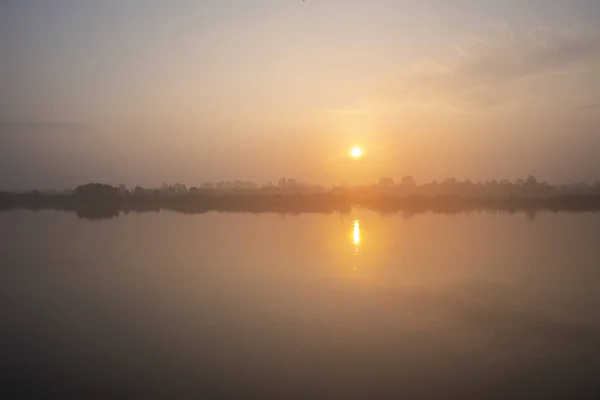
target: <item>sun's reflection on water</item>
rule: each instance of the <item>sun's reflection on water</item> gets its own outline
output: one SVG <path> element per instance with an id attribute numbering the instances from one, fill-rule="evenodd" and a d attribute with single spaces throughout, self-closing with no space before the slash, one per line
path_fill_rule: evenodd
<path id="1" fill-rule="evenodd" d="M 358 255 L 360 251 L 361 234 L 360 229 L 360 225 L 359 220 L 355 220 L 353 224 L 353 237 L 354 251 L 354 255 Z"/>

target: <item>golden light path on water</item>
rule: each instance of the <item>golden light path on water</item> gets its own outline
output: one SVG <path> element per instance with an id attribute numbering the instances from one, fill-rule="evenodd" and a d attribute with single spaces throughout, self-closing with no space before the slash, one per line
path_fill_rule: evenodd
<path id="1" fill-rule="evenodd" d="M 360 251 L 360 244 L 361 240 L 360 225 L 359 220 L 355 220 L 353 224 L 353 237 L 354 251 L 354 255 L 358 255 Z"/>

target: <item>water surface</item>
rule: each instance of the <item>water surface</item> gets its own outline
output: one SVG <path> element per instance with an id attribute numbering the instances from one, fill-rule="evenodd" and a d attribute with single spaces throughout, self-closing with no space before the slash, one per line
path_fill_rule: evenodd
<path id="1" fill-rule="evenodd" d="M 600 365 L 600 214 L 538 213 L 533 219 L 523 214 L 482 213 L 460 214 L 383 215 L 356 209 L 351 214 L 275 214 L 211 213 L 190 216 L 172 212 L 131 214 L 108 220 L 90 222 L 70 213 L 18 211 L 0 213 L 0 365 L 4 391 L 29 396 L 54 394 L 87 398 L 150 397 L 325 399 L 470 398 L 592 398 L 600 393 L 596 382 Z"/>

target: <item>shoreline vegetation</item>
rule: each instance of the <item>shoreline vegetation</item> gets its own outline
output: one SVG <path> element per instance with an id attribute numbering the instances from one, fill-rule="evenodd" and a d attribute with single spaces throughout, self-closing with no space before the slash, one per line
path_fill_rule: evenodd
<path id="1" fill-rule="evenodd" d="M 182 184 L 163 184 L 161 188 L 151 189 L 139 187 L 129 188 L 124 185 L 114 186 L 96 183 L 81 185 L 75 189 L 62 192 L 49 191 L 13 192 L 0 192 L 0 211 L 21 209 L 34 210 L 52 210 L 76 212 L 79 217 L 91 220 L 115 218 L 123 213 L 168 210 L 191 214 L 211 212 L 290 213 L 349 213 L 353 207 L 366 208 L 373 211 L 385 214 L 400 212 L 409 215 L 428 212 L 451 214 L 476 211 L 497 212 L 524 212 L 531 216 L 539 211 L 562 212 L 600 212 L 600 182 L 563 185 L 551 185 L 545 182 L 539 183 L 532 175 L 527 180 L 474 182 L 450 179 L 440 183 L 435 182 L 418 185 L 412 177 L 404 177 L 399 184 L 388 178 L 381 178 L 376 184 L 352 187 L 345 185 L 328 188 L 300 183 L 292 179 L 281 178 L 278 183 L 260 186 L 251 182 L 233 181 L 206 184 L 190 188 Z"/>

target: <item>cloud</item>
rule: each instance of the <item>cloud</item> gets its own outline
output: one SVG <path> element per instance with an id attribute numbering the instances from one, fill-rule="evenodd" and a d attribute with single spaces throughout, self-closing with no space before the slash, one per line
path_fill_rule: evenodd
<path id="1" fill-rule="evenodd" d="M 415 67 L 412 71 L 401 76 L 398 82 L 388 87 L 386 91 L 386 99 L 405 104 L 435 104 L 450 105 L 462 108 L 484 108 L 501 105 L 519 94 L 519 86 L 530 79 L 566 72 L 572 67 L 600 61 L 600 31 L 596 29 L 559 31 L 555 30 L 541 29 L 525 34 L 520 34 L 507 29 L 497 29 L 488 37 L 472 37 L 463 44 L 455 46 L 450 56 L 444 60 L 429 60 Z"/>
<path id="2" fill-rule="evenodd" d="M 350 116 L 367 115 L 371 114 L 371 110 L 363 108 L 339 108 L 335 109 L 330 109 L 326 111 L 333 114 L 336 114 L 346 116 Z"/>
<path id="3" fill-rule="evenodd" d="M 600 109 L 600 103 L 595 103 L 593 104 L 587 104 L 579 107 L 580 110 L 593 110 Z"/>

